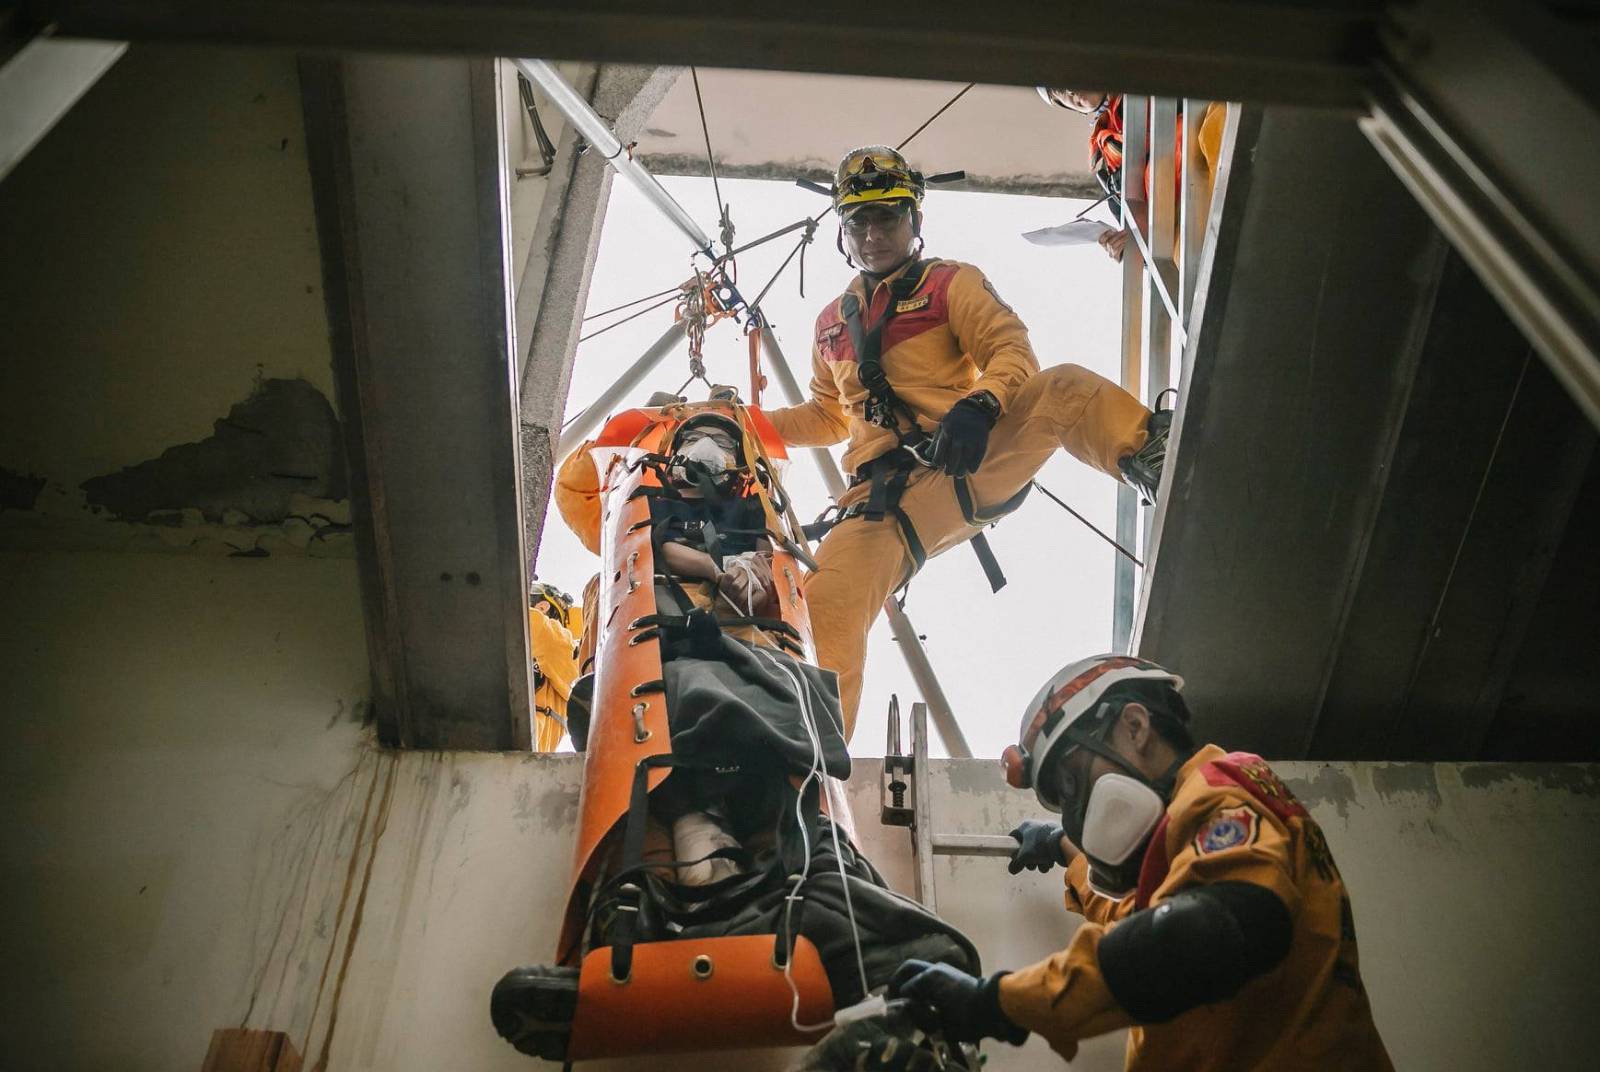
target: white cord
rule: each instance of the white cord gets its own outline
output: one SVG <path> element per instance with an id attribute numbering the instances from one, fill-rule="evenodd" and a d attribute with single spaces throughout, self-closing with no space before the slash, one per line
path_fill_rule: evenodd
<path id="1" fill-rule="evenodd" d="M 805 682 L 772 654 L 759 647 L 753 647 L 788 679 L 793 687 L 801 709 L 802 719 L 813 753 L 812 764 L 798 791 L 795 808 L 795 815 L 803 846 L 804 860 L 799 878 L 786 897 L 784 929 L 789 934 L 793 902 L 809 877 L 812 852 L 802 810 L 805 789 L 814 780 L 818 782 L 820 791 L 825 788 L 821 740 L 809 696 L 809 682 Z M 847 918 L 850 925 L 863 994 L 869 991 L 861 940 L 855 915 L 838 835 L 837 823 L 830 816 L 830 830 L 844 896 Z M 832 1020 L 814 1025 L 801 1025 L 798 1021 L 800 994 L 792 975 L 793 950 L 785 960 L 784 975 L 792 993 L 791 1024 L 798 1031 L 814 1031 L 832 1026 Z"/>

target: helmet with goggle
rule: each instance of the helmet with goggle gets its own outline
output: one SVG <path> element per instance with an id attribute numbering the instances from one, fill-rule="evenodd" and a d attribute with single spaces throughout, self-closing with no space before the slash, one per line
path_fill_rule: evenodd
<path id="1" fill-rule="evenodd" d="M 530 609 L 534 608 L 542 601 L 548 605 L 547 615 L 568 626 L 574 609 L 572 597 L 553 585 L 536 580 L 530 583 L 529 603 Z"/>
<path id="2" fill-rule="evenodd" d="M 923 175 L 912 168 L 899 152 L 886 146 L 874 145 L 856 149 L 845 155 L 836 168 L 833 187 L 833 207 L 841 217 L 846 218 L 863 206 L 879 203 L 909 202 L 913 206 L 920 206 L 926 189 Z"/>
<path id="3" fill-rule="evenodd" d="M 676 453 L 683 445 L 691 432 L 698 431 L 702 435 L 713 431 L 730 441 L 726 443 L 736 455 L 743 455 L 743 429 L 733 416 L 718 410 L 710 410 L 697 413 L 684 420 L 673 433 L 672 452 Z"/>
<path id="4" fill-rule="evenodd" d="M 1117 686 L 1134 681 L 1162 682 L 1181 692 L 1184 679 L 1155 663 L 1127 655 L 1103 654 L 1070 663 L 1044 684 L 1026 710 L 1019 734 L 1019 745 L 1009 746 L 1001 756 L 1007 782 L 1016 789 L 1033 788 L 1042 806 L 1059 812 L 1070 802 L 1063 800 L 1052 771 L 1054 765 L 1072 746 L 1096 747 L 1096 736 L 1121 709 L 1110 696 Z"/>

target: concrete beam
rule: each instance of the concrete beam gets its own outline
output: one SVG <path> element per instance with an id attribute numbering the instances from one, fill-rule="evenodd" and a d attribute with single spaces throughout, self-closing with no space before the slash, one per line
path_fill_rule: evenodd
<path id="1" fill-rule="evenodd" d="M 553 475 L 554 449 L 566 408 L 572 368 L 614 172 L 595 153 L 578 154 L 579 138 L 570 125 L 563 135 L 552 180 L 560 178 L 547 193 L 533 247 L 518 284 L 516 314 L 519 365 L 522 490 L 526 539 L 530 555 L 536 558 Z M 590 98 L 600 115 L 613 118 L 613 129 L 625 144 L 635 138 L 681 72 L 681 68 L 610 65 L 600 68 Z"/>
<path id="2" fill-rule="evenodd" d="M 1094 200 L 1104 197 L 1104 192 L 1091 174 L 1080 172 L 1051 176 L 995 176 L 968 171 L 968 179 L 938 189 L 957 191 L 1078 198 Z M 745 163 L 725 164 L 718 162 L 718 178 L 746 178 L 790 182 L 803 178 L 826 186 L 833 181 L 833 173 L 827 168 L 792 168 L 780 163 L 752 164 Z M 708 177 L 710 173 L 703 153 L 654 153 L 637 156 L 640 162 L 654 174 Z"/>
<path id="3" fill-rule="evenodd" d="M 1245 110 L 1225 185 L 1221 227 L 1197 302 L 1181 387 L 1176 448 L 1157 520 L 1136 651 L 1186 674 L 1194 704 L 1219 740 L 1266 755 L 1305 755 L 1390 462 L 1446 249 L 1442 239 L 1348 118 L 1290 109 Z"/>
<path id="4" fill-rule="evenodd" d="M 1363 0 L 1327 0 L 1275 5 L 1222 0 L 1143 0 L 1118 4 L 1090 19 L 1075 5 L 926 5 L 914 19 L 882 19 L 863 35 L 859 5 L 833 0 L 798 5 L 789 0 L 750 0 L 734 6 L 664 6 L 655 0 L 346 0 L 233 0 L 47 0 L 41 3 L 69 34 L 345 49 L 353 48 L 581 58 L 624 63 L 673 63 L 849 73 L 892 73 L 903 78 L 972 80 L 996 84 L 1115 85 L 1135 93 L 1347 107 L 1360 105 L 1380 6 Z"/>
<path id="5" fill-rule="evenodd" d="M 530 747 L 530 699 L 509 280 L 509 231 L 503 150 L 504 110 L 495 61 L 375 56 L 304 63 L 303 91 L 341 411 L 347 424 L 379 734 L 386 744 L 419 748 L 513 749 Z"/>

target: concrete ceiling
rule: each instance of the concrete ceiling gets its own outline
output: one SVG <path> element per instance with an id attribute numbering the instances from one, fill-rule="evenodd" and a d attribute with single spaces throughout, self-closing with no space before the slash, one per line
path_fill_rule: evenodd
<path id="1" fill-rule="evenodd" d="M 898 144 L 961 89 L 962 83 L 723 69 L 702 69 L 698 72 L 713 150 L 721 175 L 781 179 L 829 177 L 839 157 L 853 146 L 874 143 Z M 906 153 L 926 174 L 965 169 L 970 179 L 959 188 L 1010 192 L 1100 196 L 1087 170 L 1089 119 L 1063 110 L 1046 108 L 1030 88 L 982 85 L 975 87 L 916 138 Z M 686 70 L 652 115 L 635 151 L 647 166 L 660 174 L 706 174 L 705 150 L 692 79 Z"/>

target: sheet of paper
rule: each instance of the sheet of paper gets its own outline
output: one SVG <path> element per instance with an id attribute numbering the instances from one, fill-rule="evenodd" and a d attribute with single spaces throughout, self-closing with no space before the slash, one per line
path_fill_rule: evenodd
<path id="1" fill-rule="evenodd" d="M 1112 231 L 1112 228 L 1103 222 L 1085 219 L 1023 233 L 1022 237 L 1033 244 L 1051 246 L 1063 246 L 1093 244 L 1099 241 L 1101 235 Z"/>

